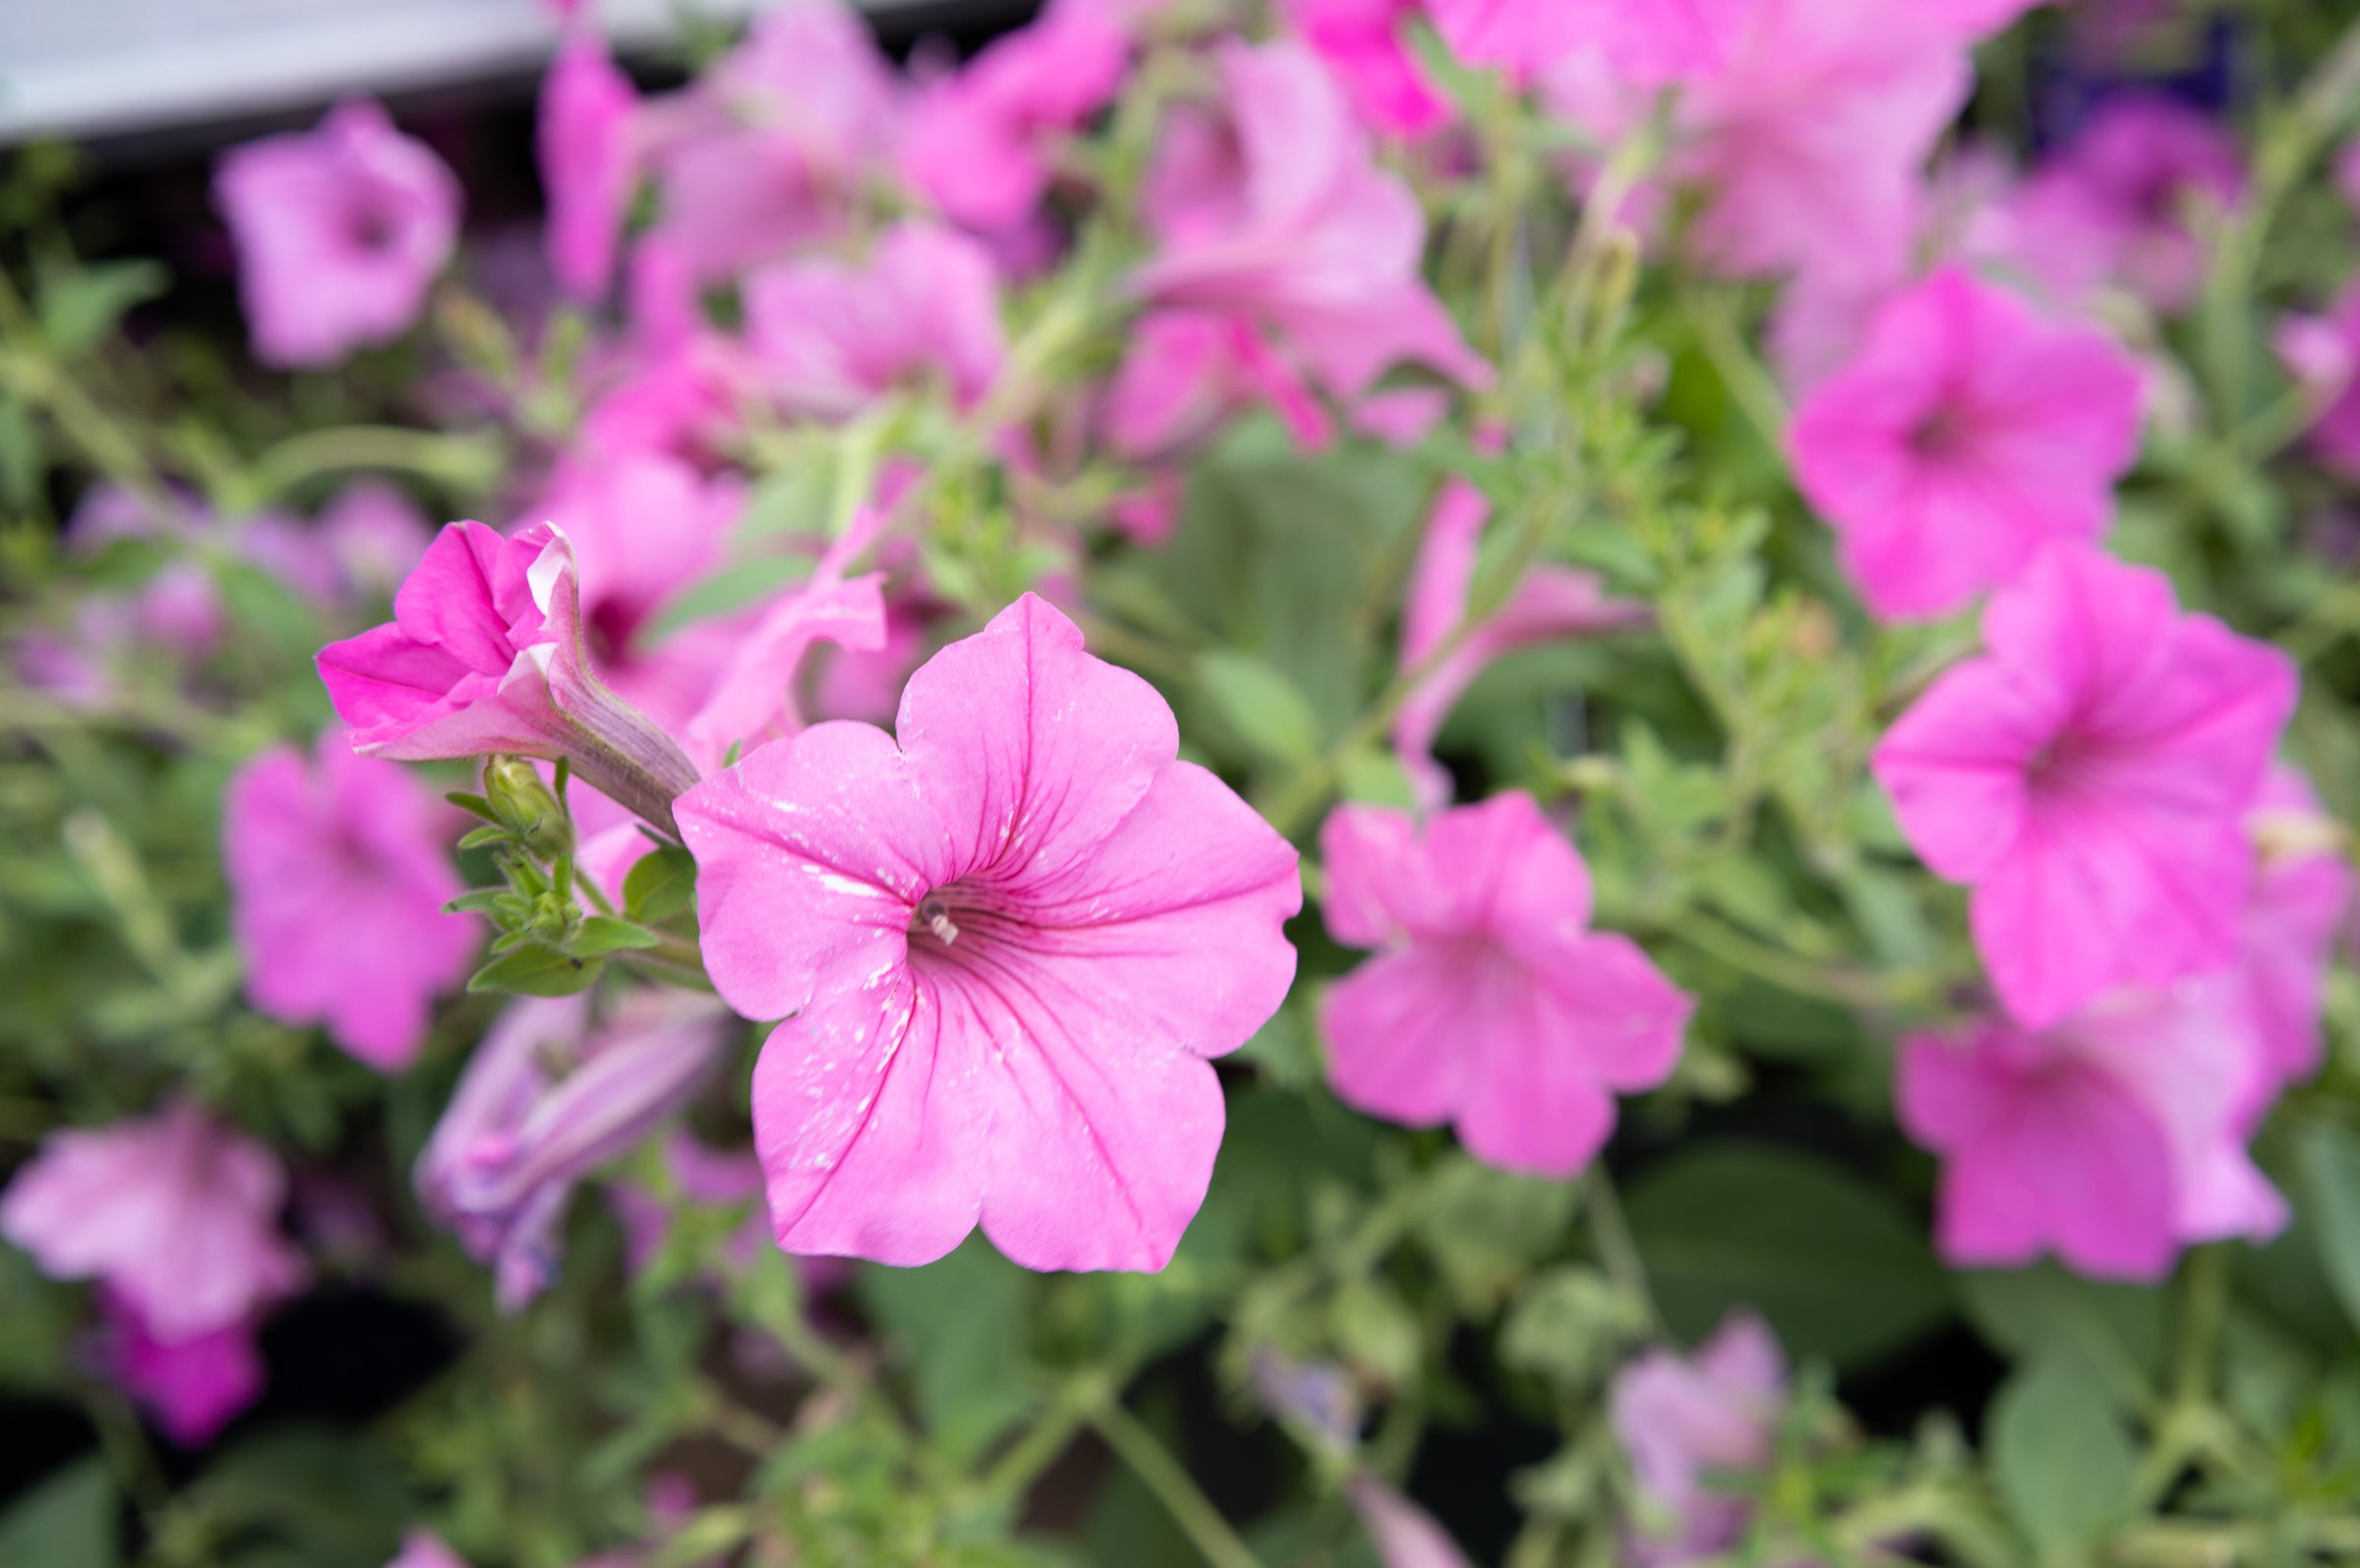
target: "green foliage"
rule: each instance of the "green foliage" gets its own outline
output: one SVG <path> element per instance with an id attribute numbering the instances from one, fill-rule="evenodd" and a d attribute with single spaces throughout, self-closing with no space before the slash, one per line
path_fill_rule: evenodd
<path id="1" fill-rule="evenodd" d="M 45 1480 L 0 1513 L 0 1562 L 42 1568 L 116 1568 L 120 1557 L 117 1490 L 103 1463 L 92 1458 L 76 1464 Z"/>

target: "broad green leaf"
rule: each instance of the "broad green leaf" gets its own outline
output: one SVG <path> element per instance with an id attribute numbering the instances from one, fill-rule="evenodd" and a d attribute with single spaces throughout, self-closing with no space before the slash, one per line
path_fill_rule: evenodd
<path id="1" fill-rule="evenodd" d="M 470 992 L 504 992 L 537 997 L 559 997 L 578 994 L 596 982 L 604 961 L 576 958 L 537 944 L 527 944 L 484 965 L 470 978 L 467 988 Z"/>
<path id="2" fill-rule="evenodd" d="M 41 1482 L 0 1514 L 0 1564 L 30 1568 L 113 1568 L 119 1560 L 119 1505 L 113 1483 L 101 1459 L 91 1456 Z"/>
<path id="3" fill-rule="evenodd" d="M 132 307 L 164 294 L 170 286 L 170 273 L 158 262 L 142 260 L 96 264 L 48 279 L 40 291 L 38 305 L 43 334 L 61 359 L 84 354 L 98 342 Z"/>
<path id="4" fill-rule="evenodd" d="M 2105 1389 L 2080 1362 L 2044 1357 L 2012 1376 L 1995 1400 L 1987 1421 L 1987 1445 L 1997 1489 L 2011 1517 L 2044 1559 L 2089 1545 L 2128 1514 L 2138 1460 L 2131 1435 L 2112 1408 Z"/>
<path id="5" fill-rule="evenodd" d="M 365 1568 L 385 1562 L 397 1550 L 402 1532 L 415 1515 L 396 1462 L 331 1427 L 280 1426 L 242 1441 L 216 1459 L 189 1489 L 209 1516 L 275 1538 L 288 1548 L 280 1560 L 325 1568 Z"/>
<path id="6" fill-rule="evenodd" d="M 1199 657 L 1199 680 L 1213 709 L 1240 739 L 1268 762 L 1302 766 L 1316 759 L 1320 745 L 1318 719 L 1307 698 L 1281 672 L 1254 657 L 1226 650 L 1215 650 Z"/>
<path id="7" fill-rule="evenodd" d="M 963 1462 L 976 1458 L 1033 1402 L 1033 1381 L 1029 1348 L 1032 1300 L 1029 1277 L 976 1234 L 944 1258 L 919 1268 L 869 1268 L 861 1271 L 857 1293 L 908 1366 L 917 1408 L 928 1429 L 946 1452 Z"/>
<path id="8" fill-rule="evenodd" d="M 622 890 L 625 911 L 635 920 L 659 925 L 685 910 L 693 902 L 696 871 L 694 857 L 683 847 L 667 845 L 653 850 L 634 863 L 625 877 Z"/>
<path id="9" fill-rule="evenodd" d="M 2016 1361 L 2072 1361 L 2118 1403 L 2135 1403 L 2149 1393 L 2164 1370 L 2169 1341 L 2169 1311 L 2165 1293 L 2159 1289 L 2086 1280 L 2046 1263 L 2029 1269 L 2007 1272 L 1972 1272 L 1960 1276 L 1961 1299 L 1971 1322 L 1987 1341 Z"/>
<path id="10" fill-rule="evenodd" d="M 2360 1136 L 2340 1127 L 2323 1123 L 2305 1130 L 2298 1151 L 2301 1193 L 2307 1223 L 2313 1227 L 2319 1257 L 2336 1298 L 2356 1327 L 2360 1327 Z"/>
<path id="11" fill-rule="evenodd" d="M 658 946 L 661 940 L 657 934 L 631 922 L 610 916 L 593 914 L 586 917 L 572 945 L 576 957 L 586 958 L 603 957 L 614 952 L 643 950 Z"/>
<path id="12" fill-rule="evenodd" d="M 1673 1331 L 1690 1341 L 1706 1335 L 1732 1307 L 1750 1307 L 1763 1313 L 1793 1355 L 1825 1358 L 1843 1367 L 1871 1362 L 1937 1327 L 1951 1311 L 1947 1282 L 1923 1239 L 1922 1224 L 1862 1179 L 1818 1156 L 1772 1145 L 1732 1142 L 1704 1145 L 1650 1167 L 1630 1189 L 1627 1217 L 1658 1302 Z"/>

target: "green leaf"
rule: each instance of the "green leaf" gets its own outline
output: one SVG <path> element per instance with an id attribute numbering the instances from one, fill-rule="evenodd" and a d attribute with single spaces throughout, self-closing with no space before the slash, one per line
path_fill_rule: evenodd
<path id="1" fill-rule="evenodd" d="M 1345 799 L 1405 809 L 1415 809 L 1417 801 L 1409 776 L 1396 755 L 1388 750 L 1361 751 L 1346 761 L 1341 772 L 1340 792 Z"/>
<path id="2" fill-rule="evenodd" d="M 458 841 L 457 847 L 462 851 L 497 843 L 511 842 L 516 836 L 507 829 L 500 826 L 486 826 L 471 830 Z"/>
<path id="3" fill-rule="evenodd" d="M 1748 1305 L 1761 1312 L 1796 1356 L 1825 1358 L 1844 1367 L 1871 1362 L 1937 1327 L 1950 1312 L 1949 1288 L 1922 1236 L 1922 1226 L 1865 1181 L 1822 1158 L 1776 1146 L 1734 1142 L 1704 1145 L 1652 1167 L 1633 1185 L 1627 1203 L 1629 1223 L 1662 1310 L 1674 1331 L 1689 1341 L 1705 1336 L 1732 1307 Z"/>
<path id="4" fill-rule="evenodd" d="M 1416 1235 L 1465 1310 L 1485 1312 L 1504 1301 L 1534 1264 L 1564 1241 L 1577 1203 L 1577 1189 L 1565 1183 L 1496 1170 L 1463 1156 L 1454 1156 L 1450 1167 L 1433 1178 L 1441 1189 L 1421 1215 Z"/>
<path id="5" fill-rule="evenodd" d="M 470 891 L 448 901 L 443 907 L 444 913 L 487 912 L 495 908 L 499 901 L 511 896 L 506 887 L 489 887 Z"/>
<path id="6" fill-rule="evenodd" d="M 1350 1363 L 1385 1385 L 1398 1388 L 1413 1382 L 1421 1361 L 1421 1329 L 1417 1316 L 1392 1287 L 1365 1277 L 1348 1281 L 1339 1291 L 1332 1305 L 1330 1326 L 1337 1348 Z"/>
<path id="7" fill-rule="evenodd" d="M 2145 1397 L 2164 1370 L 2169 1346 L 2169 1311 L 2164 1292 L 2156 1289 L 2085 1280 L 2047 1263 L 2033 1268 L 2008 1272 L 1974 1272 L 1960 1276 L 1962 1301 L 1971 1322 L 1986 1340 L 2018 1362 L 2061 1360 L 2075 1363 L 2118 1403 L 2133 1404 Z"/>
<path id="8" fill-rule="evenodd" d="M 272 1560 L 338 1568 L 363 1568 L 383 1563 L 395 1552 L 414 1508 L 395 1464 L 352 1437 L 322 1425 L 276 1426 L 241 1442 L 213 1462 L 189 1490 L 208 1517 L 277 1538 L 290 1549 Z"/>
<path id="9" fill-rule="evenodd" d="M 0 1564 L 39 1568 L 112 1568 L 119 1560 L 119 1517 L 115 1488 L 102 1461 L 94 1456 L 69 1467 L 23 1496 L 0 1515 Z"/>
<path id="10" fill-rule="evenodd" d="M 2105 1389 L 2079 1361 L 2044 1357 L 2011 1377 L 1994 1401 L 1987 1423 L 1987 1440 L 1996 1487 L 2011 1517 L 2043 1557 L 2087 1546 L 2128 1514 L 2138 1458 L 2131 1435 L 2112 1409 Z"/>
<path id="11" fill-rule="evenodd" d="M 526 944 L 481 967 L 469 980 L 467 990 L 472 993 L 495 991 L 540 997 L 560 997 L 577 994 L 595 983 L 603 966 L 602 960 L 576 958 L 538 944 Z"/>
<path id="12" fill-rule="evenodd" d="M 2318 1254 L 2335 1298 L 2355 1326 L 2360 1328 L 2360 1137 L 2338 1126 L 2322 1123 L 2305 1130 L 2298 1148 L 2298 1171 L 2306 1220 L 2314 1228 Z"/>
<path id="13" fill-rule="evenodd" d="M 810 576 L 814 563 L 808 556 L 771 555 L 735 562 L 694 585 L 668 603 L 648 634 L 658 640 L 696 622 L 720 617 L 756 604 Z"/>
<path id="14" fill-rule="evenodd" d="M 622 890 L 625 911 L 634 919 L 651 925 L 665 922 L 688 908 L 694 898 L 696 866 L 693 856 L 684 847 L 667 846 L 652 850 L 633 864 L 625 877 Z"/>
<path id="15" fill-rule="evenodd" d="M 877 1267 L 861 1270 L 857 1289 L 861 1302 L 885 1331 L 908 1365 L 916 1405 L 931 1434 L 956 1463 L 973 1461 L 1032 1403 L 1030 1347 L 1032 1294 L 1028 1275 L 998 1254 L 979 1233 L 938 1262 L 913 1269 Z"/>
<path id="16" fill-rule="evenodd" d="M 583 958 L 603 957 L 614 952 L 644 950 L 658 946 L 662 940 L 656 933 L 628 921 L 610 916 L 594 914 L 586 917 L 572 945 L 575 956 Z"/>
<path id="17" fill-rule="evenodd" d="M 1648 1324 L 1639 1305 L 1593 1267 L 1564 1263 L 1535 1273 L 1521 1288 L 1502 1329 L 1501 1356 L 1505 1364 L 1570 1388 L 1581 1388 L 1615 1362 L 1624 1345 L 1644 1333 Z"/>
<path id="18" fill-rule="evenodd" d="M 1318 758 L 1320 725 L 1308 698 L 1283 674 L 1259 659 L 1229 650 L 1212 650 L 1199 657 L 1198 673 L 1201 685 L 1217 713 L 1243 742 L 1268 760 L 1300 767 Z"/>
<path id="19" fill-rule="evenodd" d="M 48 279 L 39 295 L 39 312 L 44 337 L 61 358 L 75 357 L 93 347 L 132 307 L 162 295 L 170 288 L 170 273 L 159 262 L 142 260 L 92 265 Z"/>
<path id="20" fill-rule="evenodd" d="M 444 797 L 449 803 L 487 821 L 495 822 L 499 820 L 487 799 L 482 795 L 465 791 L 447 791 Z"/>

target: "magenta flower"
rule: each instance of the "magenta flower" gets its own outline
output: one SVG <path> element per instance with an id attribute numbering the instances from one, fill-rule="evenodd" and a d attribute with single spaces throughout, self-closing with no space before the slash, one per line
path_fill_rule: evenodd
<path id="1" fill-rule="evenodd" d="M 628 78 L 617 68 L 595 30 L 571 30 L 553 62 L 542 88 L 537 129 L 537 153 L 548 208 L 546 246 L 551 266 L 560 288 L 576 300 L 591 301 L 604 294 L 613 275 L 617 250 L 636 175 L 633 128 L 638 97 Z"/>
<path id="2" fill-rule="evenodd" d="M 697 862 L 705 963 L 724 999 L 747 1017 L 782 1018 L 755 1067 L 752 1108 L 775 1232 L 786 1249 L 914 1265 L 945 1254 L 977 1225 L 1012 1259 L 1033 1269 L 1161 1268 L 1204 1198 L 1225 1115 L 1210 1060 L 1246 1041 L 1285 998 L 1296 960 L 1279 928 L 1301 905 L 1294 851 L 1207 770 L 1176 760 L 1177 728 L 1167 705 L 1144 680 L 1084 654 L 1078 629 L 1030 594 L 974 636 L 941 651 L 908 681 L 894 738 L 866 725 L 829 722 L 765 746 L 682 797 L 679 816 Z"/>
<path id="3" fill-rule="evenodd" d="M 213 195 L 238 248 L 241 290 L 258 359 L 281 367 L 328 366 L 358 347 L 390 341 L 417 318 L 433 281 L 452 254 L 460 210 L 460 189 L 448 170 L 425 145 L 398 133 L 381 108 L 363 99 L 335 105 L 313 133 L 270 137 L 227 153 L 216 175 Z"/>
<path id="4" fill-rule="evenodd" d="M 1671 1568 L 1716 1556 L 1740 1542 L 1753 1505 L 1711 1484 L 1711 1476 L 1760 1472 L 1773 1460 L 1778 1418 L 1786 1396 L 1785 1361 L 1772 1330 L 1750 1312 L 1733 1312 L 1691 1358 L 1661 1349 L 1639 1356 L 1616 1374 L 1609 1393 L 1611 1423 L 1631 1465 L 1642 1508 L 1627 1536 L 1631 1568 Z"/>
<path id="5" fill-rule="evenodd" d="M 1128 351 L 1106 392 L 1100 416 L 1106 440 L 1116 452 L 1135 461 L 1174 455 L 1207 439 L 1242 408 L 1257 401 L 1267 404 L 1283 422 L 1299 447 L 1322 450 L 1333 439 L 1333 423 L 1298 368 L 1268 344 L 1249 318 L 1219 311 L 1164 310 L 1148 313 L 1135 323 Z"/>
<path id="6" fill-rule="evenodd" d="M 148 1412 L 172 1441 L 186 1448 L 201 1447 L 260 1396 L 266 1375 L 251 1320 L 242 1320 L 174 1343 L 158 1340 L 140 1311 L 124 1303 L 113 1290 L 100 1290 L 100 1307 L 106 1322 L 100 1350 L 107 1374 Z"/>
<path id="7" fill-rule="evenodd" d="M 1052 2 L 1035 22 L 994 40 L 967 66 L 923 90 L 911 107 L 900 146 L 904 172 L 951 220 L 986 232 L 1013 230 L 1032 216 L 1048 187 L 1057 146 L 1112 99 L 1128 64 L 1129 42 L 1122 29 L 1088 5 Z"/>
<path id="8" fill-rule="evenodd" d="M 418 1162 L 414 1180 L 426 1210 L 454 1230 L 471 1255 L 494 1266 L 502 1309 L 519 1308 L 554 1278 L 564 1207 L 581 1178 L 633 1146 L 701 1091 L 723 1061 L 729 1042 L 728 1016 L 708 998 L 665 992 L 634 992 L 595 1030 L 590 1028 L 587 997 L 517 1001 L 478 1048 Z"/>
<path id="9" fill-rule="evenodd" d="M 305 1285 L 309 1269 L 275 1226 L 286 1189 L 284 1172 L 273 1152 L 221 1124 L 196 1103 L 181 1100 L 147 1118 L 124 1120 L 103 1129 L 52 1132 L 0 1195 L 0 1235 L 27 1252 L 52 1279 L 99 1281 L 118 1305 L 136 1314 L 151 1339 L 177 1345 L 240 1323 Z"/>
<path id="10" fill-rule="evenodd" d="M 1280 10 L 1287 23 L 1331 73 L 1363 124 L 1380 135 L 1414 140 L 1451 122 L 1454 105 L 1435 87 L 1411 52 L 1403 34 L 1407 24 L 1420 10 L 1419 0 L 1283 0 Z"/>
<path id="11" fill-rule="evenodd" d="M 745 283 L 746 337 L 758 383 L 788 410 L 824 419 L 851 418 L 897 387 L 938 377 L 959 408 L 971 407 L 996 378 L 1004 353 L 996 267 L 980 245 L 948 229 L 912 221 L 888 231 L 862 267 L 817 259 L 781 263 L 754 273 Z"/>
<path id="12" fill-rule="evenodd" d="M 394 600 L 395 620 L 321 650 L 317 665 L 339 715 L 353 726 L 352 744 L 364 755 L 406 761 L 467 758 L 498 753 L 569 761 L 583 782 L 659 827 L 672 828 L 671 800 L 697 778 L 696 770 L 662 729 L 600 683 L 589 668 L 574 554 L 564 536 L 540 523 L 507 540 L 479 522 L 459 522 L 443 529 Z"/>
<path id="13" fill-rule="evenodd" d="M 1634 82 L 1654 85 L 1716 70 L 1734 44 L 1746 12 L 1745 0 L 1425 0 L 1437 29 L 1453 53 L 1466 64 L 1496 66 L 1527 81 L 1578 52 L 1595 49 L 1610 70 Z"/>
<path id="14" fill-rule="evenodd" d="M 230 922 L 246 966 L 248 996 L 259 1012 L 293 1025 L 323 1023 L 339 1047 L 383 1073 L 407 1069 L 425 1040 L 433 999 L 467 977 L 481 939 L 471 918 L 442 911 L 464 889 L 445 852 L 448 812 L 405 769 L 354 754 L 340 733 L 322 735 L 315 764 L 293 745 L 277 746 L 248 761 L 232 779 L 224 795 L 223 860 L 231 898 Z"/>
<path id="15" fill-rule="evenodd" d="M 2120 564 L 2084 546 L 2056 545 L 1990 602 L 1982 619 L 1986 654 L 1947 670 L 1888 731 L 1871 759 L 1912 845 L 1937 875 L 1972 888 L 1974 937 L 2002 1002 L 2027 1028 L 2055 1024 L 2103 992 L 2125 984 L 2156 986 L 2232 960 L 2256 860 L 2243 824 L 2296 694 L 2295 669 L 2278 651 L 2237 636 L 2208 616 L 2178 613 L 2170 584 L 2156 571 Z"/>
<path id="16" fill-rule="evenodd" d="M 1154 306 L 1229 314 L 1250 322 L 1332 397 L 1355 401 L 1391 366 L 1416 362 L 1470 385 L 1487 384 L 1491 370 L 1465 346 L 1447 314 L 1419 276 L 1426 225 L 1415 197 L 1399 180 L 1376 167 L 1368 141 L 1333 83 L 1307 49 L 1288 41 L 1254 47 L 1230 41 L 1218 55 L 1227 103 L 1225 122 L 1189 109 L 1173 114 L 1142 194 L 1145 218 L 1161 251 L 1134 279 L 1139 294 Z"/>
<path id="17" fill-rule="evenodd" d="M 2108 274 L 2157 310 L 2176 314 L 2195 303 L 2207 269 L 2208 253 L 2198 234 L 2205 213 L 2216 219 L 2242 204 L 2246 183 L 2244 161 L 2235 140 L 2220 123 L 2181 101 L 2155 93 L 2130 92 L 2104 100 L 2056 159 L 2035 176 L 2027 195 L 2047 210 L 2072 209 L 2073 219 L 2099 236 Z"/>
<path id="18" fill-rule="evenodd" d="M 2187 981 L 2167 992 L 2121 992 L 2038 1034 L 1993 1016 L 1952 1038 L 1921 1033 L 1904 1042 L 1897 1084 L 1898 1117 L 1912 1137 L 1943 1156 L 1935 1234 L 1944 1258 L 1963 1267 L 2014 1267 L 2051 1251 L 2079 1273 L 2152 1281 L 2166 1275 L 2182 1246 L 2239 1235 L 2266 1240 L 2285 1225 L 2286 1205 L 2247 1157 L 2244 1143 L 2275 1089 L 2266 1048 L 2234 986 Z"/>
<path id="19" fill-rule="evenodd" d="M 1892 296 L 1876 311 L 1859 352 L 1818 384 L 1797 414 L 1791 436 L 1798 485 L 1839 535 L 1844 563 L 1871 610 L 1884 619 L 1926 618 L 1954 612 L 1982 591 L 2009 582 L 2051 539 L 2096 541 L 2113 515 L 2112 486 L 2137 456 L 2143 397 L 2141 374 L 2131 357 L 2094 329 L 2049 324 L 2007 293 L 1951 266 Z"/>
<path id="20" fill-rule="evenodd" d="M 1322 830 L 1327 927 L 1337 943 L 1384 951 L 1328 989 L 1320 1009 L 1331 1085 L 1346 1104 L 1409 1127 L 1454 1122 L 1461 1141 L 1477 1158 L 1502 1168 L 1563 1178 L 1578 1173 L 1603 1146 L 1616 1121 L 1614 1092 L 1651 1088 L 1670 1075 L 1692 1006 L 1626 937 L 1589 931 L 1590 885 L 1583 861 L 1529 795 L 1517 791 L 1438 814 L 1422 825 L 1406 812 L 1353 803 L 1336 808 Z"/>
<path id="21" fill-rule="evenodd" d="M 2346 288 L 2324 318 L 2292 318 L 2282 323 L 2272 342 L 2284 367 L 2311 398 L 2311 405 L 2319 410 L 2305 437 L 2310 453 L 2325 467 L 2343 479 L 2360 478 L 2360 285 Z"/>
<path id="22" fill-rule="evenodd" d="M 2322 815 L 2313 789 L 2298 770 L 2282 765 L 2273 768 L 2246 823 L 2260 845 L 2259 871 L 2241 926 L 2241 954 L 2235 970 L 2273 1084 L 2296 1082 L 2318 1071 L 2324 1050 L 2321 1022 L 2330 965 L 2351 919 L 2355 878 L 2342 855 L 2332 849 L 2333 824 Z"/>

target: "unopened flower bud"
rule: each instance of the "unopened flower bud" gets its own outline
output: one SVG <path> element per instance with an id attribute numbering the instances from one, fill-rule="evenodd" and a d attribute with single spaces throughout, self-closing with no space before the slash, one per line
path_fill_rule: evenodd
<path id="1" fill-rule="evenodd" d="M 531 763 L 513 756 L 495 756 L 485 766 L 484 795 L 501 825 L 516 835 L 537 858 L 549 862 L 571 850 L 573 843 L 571 824 L 561 804 Z"/>

